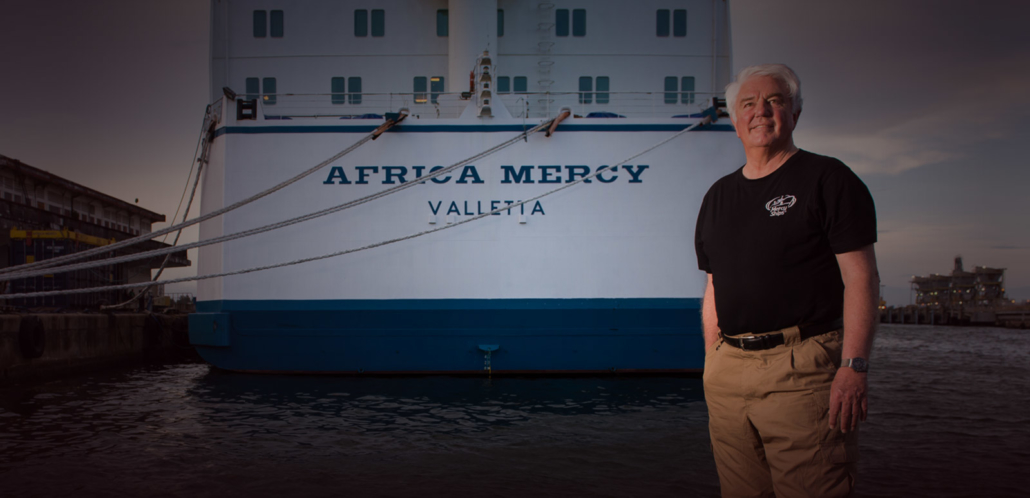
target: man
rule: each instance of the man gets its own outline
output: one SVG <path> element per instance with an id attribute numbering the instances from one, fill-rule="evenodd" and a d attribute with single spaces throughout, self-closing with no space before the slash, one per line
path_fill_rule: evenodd
<path id="1" fill-rule="evenodd" d="M 705 196 L 698 218 L 695 243 L 700 268 L 709 274 L 702 310 L 706 351 L 704 387 L 709 410 L 711 438 L 723 496 L 831 497 L 849 495 L 854 487 L 858 421 L 866 419 L 867 365 L 876 324 L 878 280 L 873 245 L 877 240 L 874 204 L 866 186 L 841 161 L 797 149 L 791 136 L 802 109 L 800 83 L 795 73 L 786 65 L 768 64 L 745 68 L 725 90 L 730 116 L 745 151 L 746 165 L 716 182 Z"/>

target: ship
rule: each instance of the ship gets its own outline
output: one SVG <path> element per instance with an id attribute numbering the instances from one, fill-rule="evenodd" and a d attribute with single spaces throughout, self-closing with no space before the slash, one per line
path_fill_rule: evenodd
<path id="1" fill-rule="evenodd" d="M 198 249 L 198 275 L 197 306 L 189 321 L 191 343 L 210 364 L 231 371 L 352 374 L 439 374 L 656 373 L 701 371 L 704 356 L 700 311 L 706 276 L 697 267 L 693 246 L 695 219 L 704 193 L 714 181 L 744 163 L 743 151 L 721 106 L 721 92 L 731 77 L 729 6 L 724 0 L 630 1 L 413 0 L 353 1 L 212 0 L 211 5 L 210 84 L 200 197 L 201 216 L 200 240 L 224 240 Z"/>

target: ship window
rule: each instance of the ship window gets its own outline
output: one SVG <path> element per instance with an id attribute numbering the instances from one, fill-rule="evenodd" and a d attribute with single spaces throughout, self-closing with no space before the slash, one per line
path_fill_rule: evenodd
<path id="1" fill-rule="evenodd" d="M 563 37 L 569 36 L 569 13 L 568 9 L 556 9 L 555 16 L 556 36 Z"/>
<path id="2" fill-rule="evenodd" d="M 579 104 L 590 104 L 592 101 L 592 94 L 593 78 L 588 76 L 579 77 Z"/>
<path id="3" fill-rule="evenodd" d="M 504 34 L 504 9 L 497 9 L 497 36 L 501 38 Z"/>
<path id="4" fill-rule="evenodd" d="M 371 13 L 371 33 L 373 37 L 381 37 L 385 36 L 385 11 L 381 9 L 374 9 Z"/>
<path id="5" fill-rule="evenodd" d="M 276 78 L 263 78 L 262 83 L 263 100 L 265 105 L 276 105 Z"/>
<path id="6" fill-rule="evenodd" d="M 254 100 L 259 98 L 260 89 L 259 88 L 259 79 L 255 77 L 246 78 L 246 98 L 249 100 Z"/>
<path id="7" fill-rule="evenodd" d="M 609 104 L 609 94 L 607 93 L 609 89 L 609 77 L 599 76 L 596 79 L 596 89 L 598 93 L 596 93 L 596 103 L 601 104 Z"/>
<path id="8" fill-rule="evenodd" d="M 359 9 L 354 11 L 354 33 L 355 37 L 368 37 L 368 11 L 365 9 Z"/>
<path id="9" fill-rule="evenodd" d="M 448 9 L 437 9 L 436 24 L 437 36 L 443 37 L 447 37 L 449 29 L 448 18 Z"/>
<path id="10" fill-rule="evenodd" d="M 585 9 L 574 9 L 572 15 L 572 35 L 578 37 L 582 37 L 586 35 L 586 13 Z"/>
<path id="11" fill-rule="evenodd" d="M 680 9 L 673 10 L 673 36 L 678 36 L 680 37 L 687 36 L 687 13 L 686 9 L 678 8 Z"/>
<path id="12" fill-rule="evenodd" d="M 515 76 L 514 79 L 514 92 L 518 94 L 519 93 L 527 93 L 527 77 L 523 76 Z"/>
<path id="13" fill-rule="evenodd" d="M 431 103 L 435 104 L 438 103 L 438 97 L 440 93 L 444 92 L 444 77 L 440 76 L 430 77 L 430 88 L 431 92 L 430 99 Z"/>
<path id="14" fill-rule="evenodd" d="M 656 36 L 661 37 L 668 37 L 670 34 L 670 10 L 666 9 L 661 9 L 656 11 Z"/>
<path id="15" fill-rule="evenodd" d="M 253 34 L 255 38 L 262 38 L 266 36 L 267 32 L 267 12 L 264 10 L 255 10 L 253 13 Z"/>
<path id="16" fill-rule="evenodd" d="M 272 10 L 270 13 L 271 26 L 270 33 L 271 37 L 276 38 L 281 38 L 284 34 L 284 14 L 282 10 Z"/>
<path id="17" fill-rule="evenodd" d="M 685 77 L 679 78 L 671 76 L 665 78 L 664 89 L 665 89 L 664 100 L 665 104 L 675 104 L 678 102 L 685 104 L 690 104 L 695 102 L 695 77 Z M 676 92 L 678 89 L 680 92 L 678 97 Z"/>
<path id="18" fill-rule="evenodd" d="M 414 77 L 413 83 L 414 101 L 416 103 L 426 103 L 427 101 L 426 93 L 427 89 L 427 78 L 423 76 Z"/>
<path id="19" fill-rule="evenodd" d="M 497 82 L 497 92 L 500 94 L 506 94 L 511 92 L 510 83 L 510 77 L 506 76 L 499 76 Z"/>
<path id="20" fill-rule="evenodd" d="M 348 77 L 348 98 L 350 104 L 362 104 L 362 82 L 361 77 Z"/>
<path id="21" fill-rule="evenodd" d="M 678 37 L 685 37 L 687 33 L 687 11 L 684 9 L 678 9 L 673 11 L 673 36 Z"/>
<path id="22" fill-rule="evenodd" d="M 678 78 L 673 76 L 665 77 L 664 84 L 665 93 L 664 96 L 664 102 L 667 104 L 677 104 L 678 98 L 676 92 L 678 88 Z"/>
<path id="23" fill-rule="evenodd" d="M 694 103 L 695 99 L 694 89 L 695 89 L 695 77 L 682 77 L 681 80 L 681 99 L 681 103 L 686 104 Z"/>
<path id="24" fill-rule="evenodd" d="M 331 77 L 331 90 L 332 94 L 331 98 L 332 104 L 337 105 L 344 104 L 346 100 L 345 94 L 346 90 L 346 79 L 343 77 Z"/>

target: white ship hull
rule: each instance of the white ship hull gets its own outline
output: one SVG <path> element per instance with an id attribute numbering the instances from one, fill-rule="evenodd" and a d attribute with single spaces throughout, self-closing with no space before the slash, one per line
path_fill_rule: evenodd
<path id="1" fill-rule="evenodd" d="M 225 100 L 203 179 L 202 213 L 208 213 L 241 200 L 304 171 L 362 139 L 384 119 L 342 119 L 330 113 L 386 113 L 410 106 L 412 115 L 379 137 L 304 179 L 273 194 L 201 225 L 202 240 L 234 233 L 328 208 L 409 182 L 510 139 L 568 107 L 578 115 L 610 110 L 621 117 L 565 119 L 551 136 L 540 133 L 443 176 L 347 210 L 265 233 L 202 248 L 198 258 L 200 274 L 231 272 L 359 248 L 446 226 L 453 228 L 354 253 L 280 268 L 205 280 L 198 285 L 198 313 L 191 318 L 191 339 L 208 362 L 232 370 L 328 372 L 415 372 L 664 371 L 699 370 L 704 363 L 699 313 L 705 278 L 697 268 L 693 247 L 695 217 L 705 191 L 717 179 L 745 161 L 728 119 L 700 127 L 595 178 L 523 205 L 458 226 L 463 220 L 537 196 L 629 158 L 699 121 L 695 116 L 706 96 L 682 93 L 615 92 L 584 96 L 568 92 L 480 97 L 484 88 L 497 91 L 494 66 L 474 70 L 478 84 L 469 101 L 441 91 L 435 105 L 419 94 L 364 94 L 356 101 L 333 96 L 283 94 L 259 99 L 255 119 L 238 120 L 236 100 Z M 218 25 L 233 14 L 227 3 L 213 3 L 212 87 L 244 79 L 231 73 L 268 74 L 279 64 L 294 73 L 309 59 L 256 59 L 247 54 L 223 57 Z M 713 49 L 714 33 L 707 42 L 708 59 L 683 57 L 665 48 L 657 64 L 686 60 L 670 74 L 711 68 L 697 80 L 708 87 L 727 78 L 728 48 Z M 514 66 L 537 63 L 534 57 L 506 54 L 505 43 L 543 45 L 509 27 L 499 53 Z M 509 19 L 535 20 L 538 5 L 500 1 Z M 650 62 L 624 50 L 612 58 L 638 75 Z M 452 0 L 451 21 L 469 9 L 478 12 L 479 4 Z M 712 11 L 708 2 L 695 2 L 713 19 L 725 24 L 724 10 Z M 453 88 L 462 71 L 418 70 L 445 75 Z M 310 77 L 327 84 L 329 75 L 320 64 Z M 253 40 L 244 39 L 242 51 L 255 51 Z M 410 58 L 432 65 L 436 59 L 414 55 Z M 477 117 L 486 103 L 493 117 Z M 461 31 L 451 24 L 451 43 Z"/>

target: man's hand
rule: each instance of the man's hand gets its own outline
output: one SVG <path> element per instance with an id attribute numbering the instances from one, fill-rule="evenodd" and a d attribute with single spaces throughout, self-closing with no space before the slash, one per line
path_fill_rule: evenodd
<path id="1" fill-rule="evenodd" d="M 856 372 L 851 368 L 845 367 L 837 371 L 831 387 L 829 411 L 829 427 L 836 427 L 839 415 L 841 432 L 856 431 L 859 421 L 866 421 L 867 411 L 867 374 Z"/>
<path id="2" fill-rule="evenodd" d="M 879 280 L 873 246 L 869 245 L 857 250 L 836 255 L 845 287 L 844 294 L 844 329 L 842 353 L 843 358 L 869 358 L 878 319 L 878 296 Z M 867 413 L 867 374 L 856 372 L 850 367 L 838 368 L 831 387 L 829 413 L 829 427 L 835 427 L 839 418 L 841 431 L 845 433 L 856 429 L 859 421 L 865 421 Z"/>

